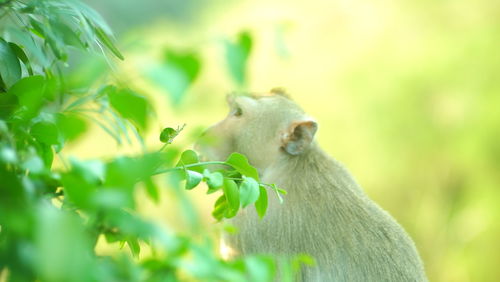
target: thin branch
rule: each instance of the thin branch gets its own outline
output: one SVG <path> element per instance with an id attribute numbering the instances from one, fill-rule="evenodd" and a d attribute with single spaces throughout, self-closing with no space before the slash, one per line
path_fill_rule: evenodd
<path id="1" fill-rule="evenodd" d="M 194 167 L 208 165 L 224 165 L 233 167 L 231 165 L 226 163 L 227 162 L 219 161 L 210 161 L 208 162 L 202 162 L 191 164 L 185 165 L 181 167 L 177 167 L 160 170 L 157 171 L 152 174 L 153 175 L 157 175 L 159 174 L 171 172 L 179 170 L 184 170 L 185 168 L 189 168 Z"/>

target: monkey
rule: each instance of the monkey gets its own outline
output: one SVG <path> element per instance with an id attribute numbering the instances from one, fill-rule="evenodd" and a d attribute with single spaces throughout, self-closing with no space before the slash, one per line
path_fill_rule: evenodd
<path id="1" fill-rule="evenodd" d="M 205 135 L 219 141 L 208 145 L 199 142 L 196 147 L 204 157 L 210 160 L 223 160 L 233 152 L 243 153 L 257 170 L 262 183 L 273 183 L 288 192 L 282 204 L 275 197 L 269 197 L 269 206 L 266 214 L 261 220 L 253 209 L 245 208 L 231 221 L 239 230 L 238 234 L 223 236 L 224 243 L 238 255 L 265 254 L 288 257 L 298 254 L 309 254 L 315 261 L 315 266 L 302 268 L 298 281 L 401 282 L 416 282 L 427 281 L 423 265 L 413 241 L 395 219 L 369 198 L 344 166 L 321 149 L 314 138 L 318 128 L 317 122 L 305 112 L 280 89 L 274 89 L 263 95 L 228 95 L 229 113 L 223 120 L 206 130 Z"/>

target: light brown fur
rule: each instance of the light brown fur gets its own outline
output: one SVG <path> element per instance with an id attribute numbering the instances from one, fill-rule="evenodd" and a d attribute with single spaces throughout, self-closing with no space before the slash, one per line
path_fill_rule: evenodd
<path id="1" fill-rule="evenodd" d="M 302 270 L 301 281 L 347 281 L 351 282 L 408 281 L 427 281 L 421 261 L 413 242 L 398 223 L 367 196 L 353 178 L 341 164 L 323 152 L 313 139 L 318 124 L 309 117 L 291 99 L 279 94 L 259 98 L 244 96 L 228 98 L 232 112 L 225 119 L 208 130 L 206 134 L 218 137 L 220 142 L 201 148 L 209 159 L 222 160 L 233 151 L 245 154 L 257 169 L 263 183 L 274 183 L 288 192 L 282 205 L 270 193 L 268 213 L 261 221 L 252 208 L 245 208 L 232 222 L 239 230 L 239 234 L 227 236 L 227 244 L 240 254 L 270 253 L 276 255 L 292 256 L 299 253 L 307 253 L 316 260 L 317 267 L 307 267 Z M 238 106 L 243 111 L 239 116 Z"/>

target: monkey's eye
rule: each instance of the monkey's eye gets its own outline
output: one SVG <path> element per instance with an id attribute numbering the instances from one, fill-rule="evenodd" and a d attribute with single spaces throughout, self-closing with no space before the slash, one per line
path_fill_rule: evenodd
<path id="1" fill-rule="evenodd" d="M 240 108 L 242 107 L 237 106 L 233 111 L 233 115 L 237 117 L 241 116 L 243 113 L 242 109 Z"/>

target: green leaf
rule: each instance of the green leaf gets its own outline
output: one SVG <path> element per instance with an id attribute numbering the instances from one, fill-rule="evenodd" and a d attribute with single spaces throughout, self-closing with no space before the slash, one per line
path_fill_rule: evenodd
<path id="1" fill-rule="evenodd" d="M 77 65 L 73 65 L 71 71 L 68 75 L 67 79 L 68 87 L 85 90 L 87 89 L 106 74 L 108 67 L 105 59 L 101 56 L 91 53 L 85 53 L 84 60 L 80 61 Z M 103 92 L 114 86 L 107 86 L 102 89 Z"/>
<path id="2" fill-rule="evenodd" d="M 37 144 L 37 149 L 38 155 L 42 158 L 44 163 L 46 167 L 50 168 L 52 164 L 53 160 L 53 155 L 54 155 L 51 144 L 49 145 L 42 143 Z"/>
<path id="3" fill-rule="evenodd" d="M 21 78 L 21 68 L 20 63 L 17 56 L 15 52 L 7 42 L 0 37 L 0 75 L 7 87 L 11 86 L 17 81 Z"/>
<path id="4" fill-rule="evenodd" d="M 121 116 L 132 121 L 137 126 L 142 129 L 145 129 L 147 125 L 148 111 L 151 109 L 145 97 L 138 95 L 132 91 L 127 89 L 117 89 L 113 87 L 110 87 L 107 92 L 111 105 Z"/>
<path id="5" fill-rule="evenodd" d="M 23 63 L 28 64 L 29 62 L 29 60 L 26 54 L 21 47 L 16 44 L 12 42 L 10 42 L 8 43 L 12 50 L 16 55 Z"/>
<path id="6" fill-rule="evenodd" d="M 174 105 L 178 105 L 182 100 L 186 91 L 189 87 L 189 83 L 187 78 L 185 74 L 180 70 L 168 64 L 152 63 L 146 67 L 144 71 L 146 76 L 153 82 L 157 85 L 165 89 L 168 94 L 171 101 Z"/>
<path id="7" fill-rule="evenodd" d="M 146 191 L 149 196 L 155 203 L 159 203 L 159 195 L 158 188 L 150 177 L 144 180 Z"/>
<path id="8" fill-rule="evenodd" d="M 229 71 L 232 77 L 238 85 L 243 86 L 246 82 L 246 75 L 247 63 L 250 53 L 252 49 L 252 40 L 250 32 L 243 31 L 238 34 L 236 42 L 227 41 L 225 42 L 226 52 L 226 59 Z"/>
<path id="9" fill-rule="evenodd" d="M 50 61 L 47 57 L 47 55 L 42 47 L 38 45 L 31 35 L 23 30 L 15 28 L 7 28 L 9 34 L 13 37 L 13 41 L 15 41 L 24 47 L 27 51 L 31 60 L 33 61 L 34 65 L 37 64 L 44 68 L 50 68 Z"/>
<path id="10" fill-rule="evenodd" d="M 239 172 L 243 175 L 250 177 L 256 180 L 257 181 L 259 181 L 259 176 L 257 170 L 249 164 L 248 160 L 244 155 L 237 153 L 232 153 L 225 162 L 230 165 Z"/>
<path id="11" fill-rule="evenodd" d="M 73 114 L 65 114 L 57 113 L 56 116 L 56 123 L 63 138 L 67 141 L 75 140 L 84 133 L 85 133 L 87 129 L 87 125 L 85 121 L 77 116 Z"/>
<path id="12" fill-rule="evenodd" d="M 61 6 L 67 9 L 70 9 L 77 13 L 77 15 L 82 17 L 81 21 L 89 22 L 96 26 L 100 27 L 106 34 L 111 34 L 111 31 L 109 27 L 106 23 L 102 16 L 93 9 L 86 4 L 81 1 L 63 1 L 65 2 L 58 1 L 54 1 L 56 6 L 58 2 L 63 4 Z"/>
<path id="13" fill-rule="evenodd" d="M 108 128 L 110 127 L 97 118 L 96 118 L 91 115 L 80 113 L 81 114 L 86 118 L 90 120 L 95 124 L 101 128 L 103 130 L 117 142 L 117 144 L 121 145 L 122 143 L 121 135 L 118 133 L 114 132 L 112 128 Z"/>
<path id="14" fill-rule="evenodd" d="M 85 179 L 81 173 L 77 171 L 72 171 L 67 173 L 62 174 L 61 180 L 63 184 L 64 188 L 64 194 L 70 202 L 78 207 L 83 208 L 89 208 L 92 204 L 92 199 L 93 195 L 97 189 L 96 183 L 91 183 Z"/>
<path id="15" fill-rule="evenodd" d="M 16 44 L 12 42 L 9 42 L 9 45 L 19 59 L 23 62 L 26 67 L 28 71 L 29 75 L 33 75 L 33 71 L 31 65 L 31 64 L 26 54 L 22 48 Z"/>
<path id="16" fill-rule="evenodd" d="M 82 219 L 75 213 L 68 212 L 63 209 L 57 208 L 48 201 L 37 201 L 36 210 L 32 210 L 32 216 L 23 218 L 31 221 L 33 226 L 32 233 L 33 241 L 25 241 L 30 248 L 23 253 L 28 256 L 37 270 L 37 280 L 44 281 L 87 281 L 92 280 L 90 272 L 95 269 L 94 262 L 87 258 L 90 250 L 93 250 L 88 230 Z M 30 220 L 32 217 L 34 221 Z"/>
<path id="17" fill-rule="evenodd" d="M 247 31 L 243 31 L 238 34 L 238 40 L 237 42 L 243 51 L 246 57 L 247 56 L 248 57 L 251 51 L 252 47 L 252 41 L 251 34 Z"/>
<path id="18" fill-rule="evenodd" d="M 121 60 L 124 60 L 124 57 L 116 47 L 110 38 L 104 31 L 101 27 L 94 27 L 94 30 L 97 36 L 102 43 L 117 57 Z"/>
<path id="19" fill-rule="evenodd" d="M 185 165 L 196 163 L 200 162 L 199 161 L 199 158 L 196 152 L 192 150 L 186 150 L 181 154 L 181 158 L 180 159 L 179 164 L 181 163 Z"/>
<path id="20" fill-rule="evenodd" d="M 56 101 L 54 100 L 60 96 L 57 95 L 61 88 L 60 87 L 60 77 L 56 76 L 45 77 L 45 84 L 43 89 L 43 93 L 44 97 L 50 101 Z"/>
<path id="21" fill-rule="evenodd" d="M 236 215 L 240 205 L 240 199 L 239 190 L 237 185 L 234 180 L 226 179 L 224 179 L 224 184 L 223 189 L 228 205 L 228 213 L 224 215 L 226 216 L 224 217 L 231 217 L 235 215 Z"/>
<path id="22" fill-rule="evenodd" d="M 174 129 L 170 127 L 168 127 L 163 129 L 160 135 L 160 140 L 162 143 L 166 143 L 170 144 L 172 142 L 171 140 L 177 135 L 177 131 Z"/>
<path id="23" fill-rule="evenodd" d="M 123 208 L 134 208 L 134 203 L 133 198 L 129 195 L 128 191 L 118 188 L 108 188 L 96 190 L 91 196 L 90 199 L 90 207 L 97 210 L 101 210 L 114 211 L 119 210 Z"/>
<path id="24" fill-rule="evenodd" d="M 148 77 L 155 83 L 166 90 L 173 104 L 176 105 L 180 103 L 184 97 L 186 92 L 198 76 L 201 68 L 201 61 L 196 53 L 192 52 L 182 52 L 171 50 L 170 49 L 165 51 L 164 59 L 165 58 L 164 63 L 155 63 L 148 66 L 146 70 Z"/>
<path id="25" fill-rule="evenodd" d="M 240 201 L 243 208 L 244 208 L 250 204 L 252 204 L 256 202 L 259 198 L 259 183 L 252 178 L 243 176 L 244 179 L 240 185 Z"/>
<path id="26" fill-rule="evenodd" d="M 280 188 L 276 188 L 279 193 L 285 195 L 287 195 L 287 191 L 283 189 Z M 271 184 L 274 185 L 275 187 L 275 184 Z"/>
<path id="27" fill-rule="evenodd" d="M 185 123 L 182 127 L 179 127 L 176 129 L 169 127 L 163 129 L 160 135 L 160 140 L 162 143 L 171 144 L 173 141 L 185 127 Z"/>
<path id="28" fill-rule="evenodd" d="M 203 173 L 203 175 L 207 184 L 209 187 L 209 189 L 217 189 L 221 187 L 224 183 L 224 179 L 223 175 L 219 172 L 214 172 L 212 173 L 205 169 Z"/>
<path id="29" fill-rule="evenodd" d="M 52 28 L 57 34 L 57 35 L 61 37 L 63 42 L 67 45 L 68 45 L 79 48 L 80 49 L 85 49 L 84 45 L 81 40 L 79 36 L 67 25 L 55 20 L 50 20 L 50 24 Z"/>
<path id="30" fill-rule="evenodd" d="M 70 158 L 70 162 L 72 167 L 72 172 L 73 172 L 83 178 L 86 182 L 95 184 L 99 183 L 103 181 L 105 177 L 105 164 L 98 160 L 90 160 L 82 161 L 75 158 Z"/>
<path id="31" fill-rule="evenodd" d="M 134 186 L 137 182 L 145 179 L 151 176 L 154 172 L 163 162 L 162 154 L 158 153 L 151 153 L 136 157 L 120 157 L 107 164 L 106 169 L 105 185 L 111 187 L 123 187 L 132 190 Z"/>
<path id="32" fill-rule="evenodd" d="M 31 32 L 44 39 L 45 43 L 50 47 L 50 49 L 57 59 L 64 61 L 68 60 L 67 59 L 67 54 L 64 43 L 62 40 L 62 35 L 54 34 L 53 30 L 47 21 L 39 22 L 35 18 L 31 17 L 29 20 L 32 27 Z"/>
<path id="33" fill-rule="evenodd" d="M 226 233 L 230 234 L 234 234 L 233 235 L 238 233 L 239 229 L 235 226 L 229 223 L 226 223 L 226 224 L 222 226 L 222 230 Z"/>
<path id="34" fill-rule="evenodd" d="M 165 59 L 166 63 L 173 66 L 182 71 L 185 75 L 187 79 L 190 84 L 196 79 L 200 71 L 201 66 L 201 62 L 197 54 L 193 52 L 182 52 L 171 50 L 166 50 L 165 55 Z"/>
<path id="35" fill-rule="evenodd" d="M 219 221 L 223 219 L 225 214 L 228 207 L 228 204 L 225 195 L 221 195 L 217 200 L 214 205 L 214 210 L 212 211 L 212 215 L 215 219 Z"/>
<path id="36" fill-rule="evenodd" d="M 4 82 L 0 74 L 0 92 L 4 92 L 7 91 L 7 87 Z"/>
<path id="37" fill-rule="evenodd" d="M 114 230 L 111 230 L 104 233 L 104 234 L 106 241 L 106 242 L 111 243 L 117 242 L 123 239 L 122 235 L 118 232 Z"/>
<path id="38" fill-rule="evenodd" d="M 159 152 L 159 154 L 161 157 L 161 164 L 159 165 L 166 167 L 172 167 L 177 159 L 179 154 L 179 151 L 175 148 L 168 148 L 168 149 L 161 152 Z M 192 170 L 191 167 L 190 170 Z"/>
<path id="39" fill-rule="evenodd" d="M 29 118 L 34 117 L 38 112 L 43 104 L 43 100 L 46 95 L 46 85 L 44 77 L 40 76 L 29 76 L 31 77 L 26 77 L 18 81 L 10 88 L 8 92 L 9 94 L 17 96 L 20 106 L 24 106 L 25 110 L 24 117 Z"/>
<path id="40" fill-rule="evenodd" d="M 29 19 L 31 26 L 30 31 L 37 36 L 43 39 L 46 39 L 45 28 L 44 30 L 44 25 L 32 17 L 29 18 Z"/>
<path id="41" fill-rule="evenodd" d="M 182 153 L 179 161 L 176 166 L 177 167 L 192 164 L 199 163 L 199 158 L 196 152 L 192 150 L 187 150 Z M 202 173 L 204 169 L 202 166 L 193 166 L 195 167 L 191 167 L 188 169 L 197 172 Z"/>
<path id="42" fill-rule="evenodd" d="M 268 204 L 268 199 L 267 190 L 261 186 L 259 187 L 260 193 L 259 199 L 255 202 L 255 206 L 257 214 L 258 214 L 259 218 L 263 218 L 267 210 Z"/>
<path id="43" fill-rule="evenodd" d="M 18 98 L 14 95 L 10 93 L 0 93 L 0 119 L 8 119 L 14 111 L 19 105 Z"/>
<path id="44" fill-rule="evenodd" d="M 186 179 L 186 185 L 185 189 L 190 190 L 197 186 L 202 180 L 203 179 L 203 175 L 200 173 L 195 171 L 187 170 L 186 171 L 187 176 Z"/>
<path id="45" fill-rule="evenodd" d="M 300 268 L 302 263 L 303 264 L 309 266 L 315 266 L 316 264 L 316 262 L 314 258 L 307 254 L 298 254 L 293 258 L 292 263 L 294 267 L 294 271 L 298 271 Z"/>
<path id="46" fill-rule="evenodd" d="M 138 240 L 135 238 L 128 238 L 127 240 L 127 244 L 129 247 L 132 253 L 135 258 L 138 258 L 140 253 L 140 246 Z"/>
<path id="47" fill-rule="evenodd" d="M 43 121 L 35 124 L 31 127 L 30 132 L 33 137 L 39 142 L 49 145 L 54 145 L 59 143 L 59 134 L 57 126 L 53 123 L 51 122 Z"/>

